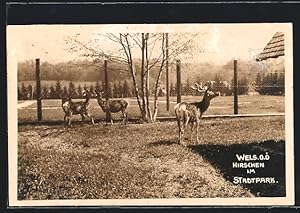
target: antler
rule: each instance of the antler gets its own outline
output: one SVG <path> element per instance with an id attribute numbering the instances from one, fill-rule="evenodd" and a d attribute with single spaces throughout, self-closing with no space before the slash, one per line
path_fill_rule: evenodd
<path id="1" fill-rule="evenodd" d="M 213 84 L 217 83 L 214 81 L 207 81 L 204 85 L 203 87 L 201 82 L 200 85 L 197 83 L 195 83 L 196 87 L 191 86 L 192 89 L 199 92 L 205 92 L 207 90 L 211 89 L 213 85 Z"/>
<path id="2" fill-rule="evenodd" d="M 204 86 L 208 87 L 207 88 L 207 89 L 211 89 L 212 87 L 216 82 L 217 81 L 207 81 L 207 84 L 206 82 Z"/>
<path id="3" fill-rule="evenodd" d="M 202 83 L 200 83 L 200 85 L 197 83 L 195 83 L 196 87 L 191 86 L 192 89 L 199 92 L 204 92 L 208 89 L 207 88 L 202 86 Z"/>

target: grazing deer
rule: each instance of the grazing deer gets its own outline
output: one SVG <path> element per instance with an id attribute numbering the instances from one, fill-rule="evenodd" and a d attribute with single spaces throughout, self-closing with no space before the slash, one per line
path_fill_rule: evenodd
<path id="1" fill-rule="evenodd" d="M 103 112 L 108 113 L 111 125 L 113 125 L 112 113 L 115 113 L 122 112 L 123 116 L 123 120 L 122 123 L 125 124 L 127 123 L 127 111 L 126 111 L 129 104 L 126 100 L 122 99 L 118 100 L 107 100 L 109 101 L 104 100 L 102 96 L 103 92 L 100 92 L 95 90 L 99 106 L 100 106 L 103 111 Z"/>
<path id="2" fill-rule="evenodd" d="M 71 121 L 72 115 L 78 115 L 80 114 L 82 118 L 82 121 L 84 121 L 86 115 L 89 118 L 94 126 L 94 123 L 95 125 L 93 117 L 88 113 L 88 109 L 90 101 L 91 95 L 89 91 L 83 91 L 83 96 L 86 98 L 85 101 L 72 102 L 71 98 L 62 98 L 62 106 L 64 113 L 65 111 L 64 122 L 68 121 L 68 125 L 70 126 L 71 125 Z"/>
<path id="3" fill-rule="evenodd" d="M 181 143 L 184 131 L 187 126 L 189 121 L 191 122 L 191 142 L 192 140 L 192 136 L 194 127 L 194 123 L 196 120 L 196 128 L 197 144 L 199 140 L 198 137 L 198 129 L 200 121 L 200 119 L 202 115 L 208 108 L 212 99 L 220 95 L 220 93 L 211 91 L 211 86 L 214 82 L 213 81 L 209 81 L 207 86 L 203 86 L 202 88 L 202 84 L 198 85 L 200 84 L 195 83 L 196 87 L 190 87 L 194 90 L 200 93 L 204 93 L 202 101 L 198 102 L 189 103 L 185 102 L 179 103 L 174 107 L 176 117 L 179 130 L 179 143 Z M 181 125 L 181 121 L 183 122 Z"/>

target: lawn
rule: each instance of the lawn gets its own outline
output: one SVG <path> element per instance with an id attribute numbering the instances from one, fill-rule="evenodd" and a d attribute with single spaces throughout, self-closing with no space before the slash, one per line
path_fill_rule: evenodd
<path id="1" fill-rule="evenodd" d="M 252 96 L 239 96 L 239 113 L 243 114 L 278 113 L 284 113 L 285 100 L 283 96 L 270 96 L 254 95 Z M 211 105 L 205 114 L 208 115 L 214 115 L 233 114 L 233 96 L 220 96 L 212 100 Z M 61 107 L 61 100 L 42 100 L 43 114 L 43 120 L 63 120 L 64 113 Z M 19 122 L 26 121 L 32 121 L 37 120 L 36 103 L 34 103 L 27 107 L 18 110 L 18 118 Z M 176 103 L 176 97 L 170 97 L 170 111 L 166 111 L 166 105 L 165 98 L 161 97 L 159 100 L 160 109 L 159 107 L 159 116 L 174 116 L 174 112 L 173 108 Z M 105 115 L 99 106 L 96 99 L 92 99 L 90 106 L 90 113 L 97 119 L 104 119 Z M 131 98 L 126 100 L 130 102 L 129 106 L 128 113 L 129 118 L 136 118 L 140 117 L 140 112 L 135 98 Z M 202 97 L 196 96 L 185 96 L 187 97 L 182 97 L 182 101 L 186 101 L 190 102 L 195 101 L 202 99 Z M 121 118 L 121 113 L 114 115 L 114 118 Z M 80 116 L 73 116 L 75 120 L 81 120 Z"/>
<path id="2" fill-rule="evenodd" d="M 237 197 L 268 196 L 285 196 L 284 157 L 285 138 L 284 127 L 284 117 L 261 117 L 259 118 L 237 118 L 202 120 L 199 137 L 200 143 L 185 141 L 189 144 L 185 146 L 177 144 L 177 127 L 175 122 L 164 122 L 148 124 L 131 124 L 123 126 L 117 124 L 110 126 L 83 124 L 77 124 L 70 128 L 64 128 L 60 126 L 27 126 L 23 125 L 18 127 L 18 199 L 86 199 L 179 198 Z M 273 159 L 266 163 L 266 168 L 257 171 L 259 176 L 273 176 L 279 181 L 275 184 L 233 184 L 232 177 L 244 171 L 235 170 L 230 166 L 237 153 L 263 154 L 267 151 Z"/>

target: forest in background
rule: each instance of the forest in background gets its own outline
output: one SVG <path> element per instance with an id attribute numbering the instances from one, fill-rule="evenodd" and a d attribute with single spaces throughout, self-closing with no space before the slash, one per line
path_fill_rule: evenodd
<path id="1" fill-rule="evenodd" d="M 73 61 L 56 63 L 42 62 L 40 66 L 42 85 L 42 98 L 46 99 L 59 98 L 63 95 L 68 95 L 74 98 L 82 98 L 82 92 L 84 89 L 95 90 L 103 90 L 104 74 L 103 61 L 95 63 L 88 60 L 82 60 L 80 61 Z M 238 60 L 238 76 L 239 94 L 247 94 L 250 92 L 256 92 L 267 95 L 284 95 L 284 62 L 282 58 L 273 60 L 269 60 L 265 62 L 257 62 L 253 60 L 246 61 Z M 211 63 L 181 63 L 182 95 L 194 95 L 194 92 L 189 87 L 196 82 L 205 82 L 211 80 L 217 81 L 216 88 L 221 91 L 224 95 L 232 95 L 233 61 L 230 61 L 223 65 L 218 65 Z M 125 97 L 132 97 L 136 94 L 132 85 L 132 80 L 127 66 L 123 64 L 108 62 L 109 96 L 114 98 Z M 35 99 L 35 60 L 26 60 L 18 63 L 18 97 L 20 100 L 29 99 Z M 169 72 L 170 84 L 170 96 L 176 96 L 176 68 L 175 64 L 170 64 Z M 161 79 L 161 84 L 159 96 L 165 95 L 165 71 Z M 217 84 L 222 81 L 228 82 L 228 87 L 224 87 L 223 83 L 219 85 Z M 150 72 L 150 79 L 155 79 L 155 72 Z M 139 64 L 137 59 L 136 72 L 139 72 Z M 150 90 L 153 90 L 154 85 L 150 85 Z"/>

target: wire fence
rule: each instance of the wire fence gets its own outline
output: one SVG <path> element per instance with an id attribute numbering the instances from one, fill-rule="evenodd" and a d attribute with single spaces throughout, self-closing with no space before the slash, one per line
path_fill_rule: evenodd
<path id="1" fill-rule="evenodd" d="M 259 69 L 257 72 L 241 70 L 238 74 L 237 83 L 237 95 L 239 95 L 239 101 L 238 103 L 239 113 L 284 113 L 284 96 L 285 86 L 284 71 L 261 72 Z M 43 120 L 62 120 L 64 115 L 61 106 L 60 98 L 68 96 L 72 99 L 84 99 L 84 91 L 90 91 L 94 98 L 97 92 L 105 91 L 105 82 L 101 81 L 82 82 L 64 81 L 41 81 L 40 96 L 42 102 Z M 167 93 L 165 84 L 161 84 L 158 89 L 158 99 L 159 107 L 158 116 L 174 116 L 172 109 L 178 101 L 178 84 L 180 84 L 180 89 L 181 101 L 195 102 L 196 101 L 201 102 L 201 94 L 191 88 L 196 83 L 203 83 L 200 77 L 186 78 L 180 82 L 176 79 L 170 80 L 169 87 L 169 98 L 167 99 Z M 233 114 L 234 103 L 233 99 L 234 89 L 233 73 L 225 78 L 218 74 L 208 80 L 214 81 L 211 91 L 220 92 L 220 96 L 213 101 L 207 113 L 211 115 L 226 114 Z M 108 98 L 113 99 L 119 99 L 121 98 L 128 99 L 130 103 L 131 116 L 137 118 L 140 116 L 137 100 L 136 89 L 133 85 L 132 81 L 126 80 L 113 81 L 107 82 L 107 90 Z M 30 82 L 23 82 L 18 85 L 18 98 L 19 102 L 37 99 L 37 88 L 34 81 Z M 35 114 L 38 109 L 33 101 L 31 105 L 19 109 L 19 121 L 36 120 Z M 149 93 L 150 108 L 155 108 L 152 104 L 154 101 L 155 90 L 153 84 L 149 89 Z M 104 118 L 104 114 L 99 112 L 99 107 L 94 99 L 91 106 L 100 119 Z M 139 92 L 139 98 L 143 95 Z M 167 105 L 170 105 L 168 110 Z"/>

